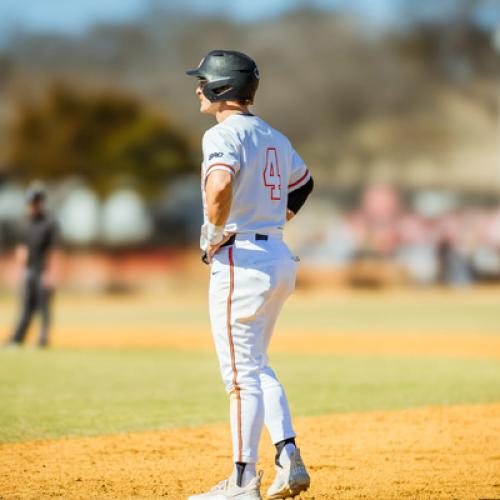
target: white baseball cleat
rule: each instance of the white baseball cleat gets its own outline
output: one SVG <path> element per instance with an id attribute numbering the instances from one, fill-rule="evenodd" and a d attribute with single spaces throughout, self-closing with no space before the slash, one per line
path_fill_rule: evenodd
<path id="1" fill-rule="evenodd" d="M 235 484 L 234 478 L 227 479 L 220 482 L 209 491 L 206 493 L 190 496 L 187 500 L 225 500 L 229 499 L 246 500 L 262 500 L 260 492 L 260 488 L 262 472 L 258 472 L 260 473 L 244 487 L 240 487 Z"/>
<path id="2" fill-rule="evenodd" d="M 293 498 L 309 488 L 310 484 L 310 477 L 302 460 L 299 449 L 295 448 L 290 458 L 289 464 L 284 466 L 276 466 L 277 473 L 275 479 L 269 488 L 267 494 L 269 499 L 273 500 L 284 499 L 289 497 Z"/>

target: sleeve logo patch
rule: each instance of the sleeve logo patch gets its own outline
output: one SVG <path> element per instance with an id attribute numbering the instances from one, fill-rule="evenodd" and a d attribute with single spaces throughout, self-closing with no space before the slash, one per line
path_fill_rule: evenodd
<path id="1" fill-rule="evenodd" d="M 223 153 L 221 152 L 210 153 L 208 161 L 210 161 L 214 158 L 219 158 L 223 156 Z"/>

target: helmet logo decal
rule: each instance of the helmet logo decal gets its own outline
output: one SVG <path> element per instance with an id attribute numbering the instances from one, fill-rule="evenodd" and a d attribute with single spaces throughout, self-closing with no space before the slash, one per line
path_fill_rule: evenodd
<path id="1" fill-rule="evenodd" d="M 260 74 L 257 66 L 255 66 L 254 69 L 254 75 L 257 80 L 261 79 L 260 78 Z"/>

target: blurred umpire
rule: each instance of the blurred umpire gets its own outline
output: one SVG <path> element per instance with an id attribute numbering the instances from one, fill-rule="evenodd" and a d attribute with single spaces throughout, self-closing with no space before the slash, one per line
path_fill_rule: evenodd
<path id="1" fill-rule="evenodd" d="M 13 347 L 20 345 L 24 340 L 34 313 L 39 310 L 41 317 L 40 332 L 38 342 L 38 347 L 47 347 L 49 340 L 50 314 L 50 305 L 53 288 L 53 257 L 58 230 L 56 222 L 46 211 L 46 194 L 43 185 L 37 182 L 30 187 L 27 193 L 27 218 L 22 237 L 22 242 L 16 250 L 16 256 L 23 269 L 23 276 L 21 300 L 21 313 L 19 321 L 7 345 Z"/>

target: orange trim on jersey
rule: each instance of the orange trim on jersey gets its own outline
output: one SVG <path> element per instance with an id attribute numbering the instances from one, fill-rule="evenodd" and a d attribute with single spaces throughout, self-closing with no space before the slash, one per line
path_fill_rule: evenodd
<path id="1" fill-rule="evenodd" d="M 230 277 L 230 287 L 227 302 L 227 332 L 230 351 L 231 360 L 233 375 L 233 389 L 235 394 L 237 405 L 237 416 L 238 438 L 238 462 L 242 462 L 242 436 L 241 413 L 241 401 L 240 388 L 237 382 L 237 373 L 235 357 L 235 352 L 231 329 L 231 313 L 232 297 L 234 290 L 234 271 L 233 248 L 231 245 L 228 250 Z"/>
<path id="2" fill-rule="evenodd" d="M 216 163 L 211 165 L 206 169 L 205 176 L 206 177 L 212 168 L 217 166 L 221 166 L 229 168 L 232 172 L 234 174 L 236 174 L 236 171 L 234 167 L 228 164 L 224 163 Z"/>
<path id="3" fill-rule="evenodd" d="M 288 185 L 288 188 L 291 188 L 299 184 L 309 175 L 309 172 L 306 168 L 306 173 L 297 181 L 292 184 Z"/>

